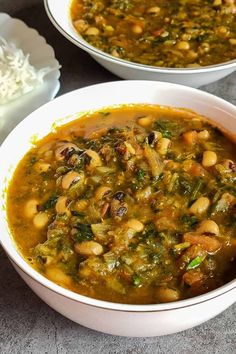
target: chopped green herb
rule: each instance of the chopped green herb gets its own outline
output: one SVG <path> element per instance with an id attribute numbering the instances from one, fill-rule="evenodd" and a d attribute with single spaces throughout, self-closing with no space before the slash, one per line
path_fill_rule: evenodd
<path id="1" fill-rule="evenodd" d="M 32 165 L 36 163 L 37 161 L 37 160 L 36 156 L 34 156 L 30 158 L 30 165 Z"/>
<path id="2" fill-rule="evenodd" d="M 181 194 L 186 195 L 190 194 L 192 190 L 193 185 L 192 181 L 188 178 L 182 175 L 180 175 L 179 182 L 179 189 Z"/>
<path id="3" fill-rule="evenodd" d="M 87 224 L 76 223 L 78 224 L 76 226 L 77 232 L 74 236 L 73 234 L 73 239 L 78 242 L 86 241 L 88 240 L 92 240 L 93 238 L 93 231 L 92 233 L 91 225 Z"/>
<path id="4" fill-rule="evenodd" d="M 194 269 L 199 266 L 202 262 L 203 261 L 203 257 L 198 256 L 192 260 L 188 265 L 186 269 L 189 270 Z"/>
<path id="5" fill-rule="evenodd" d="M 146 174 L 146 172 L 142 169 L 138 169 L 136 173 L 136 177 L 138 181 L 142 181 L 144 178 Z"/>
<path id="6" fill-rule="evenodd" d="M 178 173 L 175 172 L 175 174 L 174 172 L 170 180 L 170 181 L 167 186 L 167 190 L 168 192 L 172 192 L 176 190 L 176 188 L 178 185 L 179 176 Z"/>
<path id="7" fill-rule="evenodd" d="M 133 283 L 135 286 L 139 286 L 141 283 L 141 278 L 137 275 L 133 275 Z"/>
<path id="8" fill-rule="evenodd" d="M 186 231 L 191 230 L 197 225 L 198 221 L 198 220 L 195 216 L 191 216 L 187 214 L 185 214 L 181 217 L 181 221 L 183 224 L 184 228 Z"/>
<path id="9" fill-rule="evenodd" d="M 178 136 L 179 135 L 181 131 L 179 126 L 176 122 L 168 120 L 157 120 L 155 123 L 155 128 L 163 134 L 161 135 L 165 138 L 169 138 L 169 139 L 174 136 Z"/>
<path id="10" fill-rule="evenodd" d="M 58 197 L 57 195 L 52 195 L 43 205 L 40 209 L 42 210 L 46 210 L 50 209 L 54 207 L 57 201 Z"/>
<path id="11" fill-rule="evenodd" d="M 176 245 L 175 244 L 173 248 L 174 252 L 177 252 L 178 253 L 187 248 L 191 245 L 190 244 L 189 242 L 185 242 L 181 243 Z"/>
<path id="12" fill-rule="evenodd" d="M 154 237 L 158 235 L 158 233 L 156 229 L 154 224 L 152 223 L 150 223 L 146 225 L 145 229 L 142 234 L 145 238 L 152 237 Z"/>
<path id="13" fill-rule="evenodd" d="M 204 183 L 203 179 L 198 179 L 195 185 L 191 195 L 191 200 L 194 201 L 192 200 L 196 199 L 197 196 L 202 189 L 204 185 Z"/>

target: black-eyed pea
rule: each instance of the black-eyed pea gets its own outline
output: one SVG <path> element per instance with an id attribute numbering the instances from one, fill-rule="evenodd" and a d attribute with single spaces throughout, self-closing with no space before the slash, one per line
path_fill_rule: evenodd
<path id="1" fill-rule="evenodd" d="M 119 58 L 120 56 L 119 52 L 115 49 L 114 49 L 111 51 L 111 55 L 115 57 Z"/>
<path id="2" fill-rule="evenodd" d="M 202 162 L 203 167 L 211 167 L 215 165 L 217 161 L 217 155 L 214 151 L 206 150 L 208 151 L 204 151 L 203 155 Z"/>
<path id="3" fill-rule="evenodd" d="M 158 142 L 156 146 L 156 150 L 158 151 L 160 155 L 165 155 L 168 151 L 169 148 L 171 144 L 171 140 L 167 138 L 161 138 Z"/>
<path id="4" fill-rule="evenodd" d="M 152 6 L 154 7 L 151 7 L 147 9 L 147 13 L 150 15 L 155 16 L 159 14 L 161 10 L 160 7 L 156 6 Z"/>
<path id="5" fill-rule="evenodd" d="M 62 161 L 66 159 L 69 153 L 70 156 L 71 152 L 73 152 L 78 150 L 77 144 L 76 146 L 75 144 L 68 142 L 60 144 L 60 145 L 55 151 L 55 157 L 57 161 Z"/>
<path id="6" fill-rule="evenodd" d="M 80 179 L 80 177 L 79 173 L 78 173 L 74 171 L 70 171 L 65 175 L 64 175 L 61 182 L 62 184 L 62 188 L 65 189 L 69 189 L 72 184 L 76 182 Z"/>
<path id="7" fill-rule="evenodd" d="M 158 300 L 163 303 L 168 302 L 178 301 L 180 298 L 180 294 L 178 290 L 173 289 L 166 287 L 159 287 L 158 289 L 157 287 L 156 293 Z"/>
<path id="8" fill-rule="evenodd" d="M 219 236 L 219 228 L 217 224 L 217 223 L 212 220 L 205 220 L 203 221 L 202 221 L 199 227 L 198 227 L 196 231 L 201 234 L 212 234 L 218 236 Z"/>
<path id="9" fill-rule="evenodd" d="M 127 227 L 132 229 L 137 232 L 142 232 L 144 228 L 144 227 L 143 223 L 136 219 L 131 219 L 127 221 L 125 225 Z"/>
<path id="10" fill-rule="evenodd" d="M 55 207 L 57 213 L 60 214 L 65 214 L 70 215 L 70 210 L 68 208 L 68 198 L 65 196 L 60 196 L 57 200 Z"/>
<path id="11" fill-rule="evenodd" d="M 180 41 L 176 44 L 176 48 L 180 50 L 188 50 L 190 49 L 190 45 L 189 42 L 185 41 Z"/>
<path id="12" fill-rule="evenodd" d="M 44 212 L 40 212 L 34 216 L 33 221 L 34 226 L 38 229 L 40 229 L 44 228 L 47 224 L 49 220 L 49 215 L 46 213 Z"/>
<path id="13" fill-rule="evenodd" d="M 89 165 L 90 169 L 91 168 L 102 166 L 102 161 L 98 153 L 90 149 L 89 149 L 85 151 L 85 154 L 89 156 L 91 159 Z"/>
<path id="14" fill-rule="evenodd" d="M 39 162 L 41 161 L 37 162 L 34 165 L 34 170 L 39 173 L 45 173 L 51 170 L 51 164 L 44 162 Z"/>
<path id="15" fill-rule="evenodd" d="M 39 204 L 38 200 L 34 199 L 30 199 L 32 200 L 28 200 L 25 206 L 24 213 L 27 218 L 33 218 L 38 212 L 38 208 Z"/>
<path id="16" fill-rule="evenodd" d="M 202 214 L 206 212 L 210 205 L 210 200 L 206 197 L 200 197 L 195 201 L 189 209 L 190 212 L 194 214 Z"/>
<path id="17" fill-rule="evenodd" d="M 78 200 L 75 205 L 75 207 L 78 212 L 83 211 L 87 208 L 88 204 L 88 200 L 84 199 L 80 199 L 82 200 Z"/>
<path id="18" fill-rule="evenodd" d="M 111 188 L 106 186 L 100 186 L 95 192 L 95 199 L 98 201 L 102 199 L 106 196 L 111 192 Z"/>
<path id="19" fill-rule="evenodd" d="M 235 162 L 229 159 L 224 160 L 221 164 L 227 169 L 227 170 L 235 172 L 236 170 L 236 166 Z"/>
<path id="20" fill-rule="evenodd" d="M 81 255 L 89 257 L 90 256 L 94 256 L 101 255 L 103 252 L 104 251 L 102 245 L 97 242 L 93 241 L 84 241 L 80 243 L 76 242 L 74 246 L 75 252 Z"/>
<path id="21" fill-rule="evenodd" d="M 148 134 L 147 141 L 150 146 L 154 146 L 157 142 L 159 140 L 162 138 L 162 133 L 157 131 L 152 131 Z"/>
<path id="22" fill-rule="evenodd" d="M 78 31 L 81 33 L 85 32 L 88 28 L 88 23 L 85 21 L 81 19 L 77 20 L 73 22 L 74 26 L 77 30 Z"/>
<path id="23" fill-rule="evenodd" d="M 149 115 L 148 116 L 140 117 L 137 121 L 137 122 L 140 126 L 144 127 L 144 128 L 149 126 L 151 125 L 153 121 L 153 117 Z"/>
<path id="24" fill-rule="evenodd" d="M 99 35 L 100 32 L 98 28 L 94 27 L 89 27 L 85 32 L 86 35 L 91 36 L 95 36 Z"/>
<path id="25" fill-rule="evenodd" d="M 209 139 L 210 135 L 208 131 L 209 130 L 203 130 L 199 132 L 198 131 L 198 135 L 197 133 L 199 139 L 201 140 L 205 140 Z"/>

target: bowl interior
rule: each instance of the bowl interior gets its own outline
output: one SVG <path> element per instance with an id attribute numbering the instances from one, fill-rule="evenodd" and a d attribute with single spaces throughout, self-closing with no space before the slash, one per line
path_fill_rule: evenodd
<path id="1" fill-rule="evenodd" d="M 62 288 L 48 280 L 36 272 L 25 262 L 16 249 L 12 240 L 8 226 L 6 214 L 6 197 L 7 187 L 15 168 L 20 160 L 31 147 L 34 141 L 43 137 L 49 133 L 55 127 L 66 123 L 77 117 L 82 113 L 115 105 L 136 103 L 165 105 L 190 109 L 208 117 L 231 132 L 236 134 L 236 107 L 225 101 L 209 94 L 198 90 L 178 85 L 166 83 L 147 81 L 120 81 L 96 85 L 74 91 L 62 96 L 43 106 L 31 114 L 15 128 L 2 145 L 0 149 L 0 159 L 1 163 L 0 176 L 0 192 L 2 197 L 0 201 L 0 214 L 1 242 L 10 257 L 26 272 L 35 279 L 57 292 L 77 300 L 79 299 L 92 304 L 104 303 L 103 301 L 87 298 Z M 213 294 L 218 294 L 235 286 L 236 280 L 220 288 L 201 296 L 191 299 L 179 301 L 177 306 L 182 306 L 183 303 L 193 303 L 199 301 L 199 298 L 210 298 Z M 161 308 L 164 306 L 172 307 L 177 305 L 170 304 L 150 305 L 127 305 L 122 304 L 110 305 L 106 302 L 106 307 L 127 308 L 138 308 L 143 311 L 149 306 L 149 308 Z"/>

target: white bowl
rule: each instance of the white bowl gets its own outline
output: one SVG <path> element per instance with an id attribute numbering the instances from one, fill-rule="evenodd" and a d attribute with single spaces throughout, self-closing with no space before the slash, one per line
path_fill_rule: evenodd
<path id="1" fill-rule="evenodd" d="M 22 119 L 34 110 L 55 97 L 60 87 L 59 78 L 60 77 L 59 64 L 55 57 L 54 49 L 46 43 L 46 41 L 36 30 L 29 27 L 21 20 L 11 17 L 5 13 L 0 13 L 0 36 L 6 40 L 15 44 L 17 48 L 21 48 L 25 55 L 28 54 L 30 55 L 29 59 L 30 63 L 38 70 L 47 67 L 54 69 L 47 75 L 46 75 L 42 84 L 30 92 L 6 104 L 0 106 L 0 144 L 9 133 L 19 122 Z"/>
<path id="2" fill-rule="evenodd" d="M 113 73 L 124 79 L 139 80 L 153 80 L 164 81 L 182 84 L 194 87 L 198 87 L 218 80 L 228 75 L 236 70 L 236 59 L 220 64 L 198 68 L 175 69 L 150 66 L 127 61 L 116 58 L 92 46 L 87 42 L 77 33 L 72 24 L 70 17 L 70 8 L 71 0 L 44 0 L 45 8 L 50 19 L 55 26 L 67 39 L 87 52 L 100 64 Z"/>
<path id="3" fill-rule="evenodd" d="M 221 99 L 204 92 L 187 87 L 168 83 L 145 81 L 121 81 L 101 84 L 80 89 L 64 95 L 45 105 L 32 113 L 13 130 L 0 148 L 0 159 L 1 163 L 0 176 L 0 193 L 3 197 L 0 202 L 0 217 L 1 243 L 17 271 L 38 296 L 54 309 L 72 320 L 90 328 L 100 331 L 117 335 L 130 336 L 154 336 L 168 334 L 184 330 L 197 325 L 215 316 L 232 304 L 236 298 L 236 280 L 206 294 L 189 299 L 172 303 L 148 305 L 133 305 L 113 303 L 94 299 L 74 293 L 53 283 L 34 270 L 21 256 L 16 248 L 11 236 L 8 226 L 5 207 L 6 203 L 6 188 L 18 163 L 24 155 L 31 147 L 31 136 L 41 138 L 50 132 L 55 123 L 61 125 L 74 119 L 76 112 L 83 112 L 118 104 L 140 103 L 157 104 L 188 108 L 212 118 L 216 122 L 236 134 L 236 107 Z"/>

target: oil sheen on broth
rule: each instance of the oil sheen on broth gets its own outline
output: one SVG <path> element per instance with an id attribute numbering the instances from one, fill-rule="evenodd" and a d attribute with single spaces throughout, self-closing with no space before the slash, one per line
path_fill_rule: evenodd
<path id="1" fill-rule="evenodd" d="M 25 156 L 17 167 L 9 186 L 7 206 L 9 224 L 15 241 L 24 258 L 37 270 L 56 283 L 78 293 L 99 299 L 122 303 L 141 304 L 168 302 L 195 296 L 217 288 L 235 277 L 236 237 L 236 186 L 235 143 L 205 119 L 192 112 L 165 107 L 141 105 L 132 105 L 109 108 L 90 114 L 57 129 L 35 145 Z"/>

